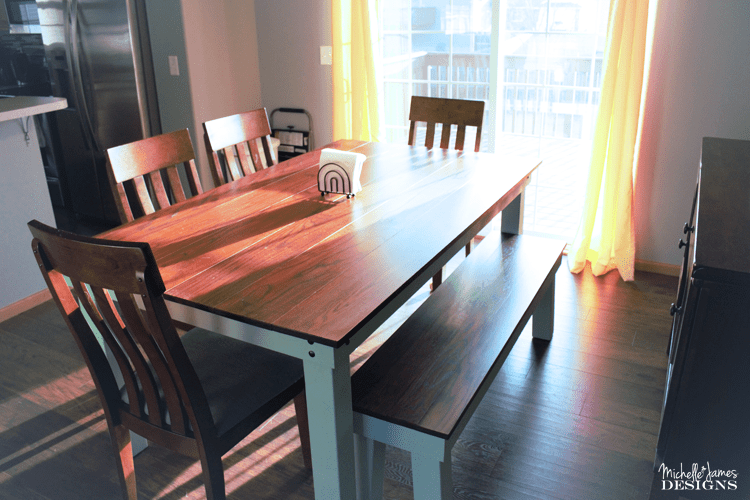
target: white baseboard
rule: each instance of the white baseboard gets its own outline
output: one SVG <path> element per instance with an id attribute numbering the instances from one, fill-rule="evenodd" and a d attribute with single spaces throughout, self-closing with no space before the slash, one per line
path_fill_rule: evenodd
<path id="1" fill-rule="evenodd" d="M 0 323 L 51 299 L 51 294 L 49 290 L 45 289 L 0 309 Z"/>

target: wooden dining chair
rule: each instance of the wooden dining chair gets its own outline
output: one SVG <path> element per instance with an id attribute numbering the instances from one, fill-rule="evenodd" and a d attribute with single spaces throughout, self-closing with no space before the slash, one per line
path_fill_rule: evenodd
<path id="1" fill-rule="evenodd" d="M 137 500 L 136 482 L 129 430 L 153 443 L 198 458 L 201 464 L 207 500 L 226 499 L 222 456 L 294 398 L 305 466 L 310 467 L 309 442 L 302 362 L 297 359 L 199 328 L 191 330 L 179 337 L 172 324 L 163 295 L 165 287 L 148 243 L 111 241 L 81 236 L 55 229 L 34 220 L 27 224 L 33 236 L 32 249 L 49 290 L 80 350 L 95 384 L 105 414 L 124 499 Z"/>
<path id="2" fill-rule="evenodd" d="M 464 150 L 465 135 L 467 126 L 476 127 L 476 135 L 474 151 L 479 153 L 484 111 L 484 101 L 439 98 L 418 96 L 412 96 L 409 116 L 410 124 L 408 144 L 413 146 L 417 138 L 417 122 L 426 122 L 425 147 L 433 148 L 436 124 L 442 124 L 442 129 L 440 143 L 440 148 L 449 150 L 452 126 L 457 125 L 454 149 L 459 150 Z"/>
<path id="3" fill-rule="evenodd" d="M 184 188 L 178 166 L 183 165 L 190 190 L 190 196 L 194 196 L 203 192 L 195 163 L 195 154 L 188 130 L 183 129 L 177 131 L 148 138 L 108 149 L 107 153 L 109 168 L 117 207 L 122 223 L 128 222 L 139 216 L 149 214 L 178 202 L 183 201 L 189 197 Z M 133 192 L 130 197 L 127 183 L 132 183 Z"/>
<path id="4" fill-rule="evenodd" d="M 408 140 L 408 145 L 414 145 L 417 138 L 417 122 L 426 122 L 425 145 L 429 149 L 433 148 L 436 127 L 437 123 L 442 125 L 440 144 L 440 149 L 450 149 L 450 142 L 453 125 L 457 125 L 454 146 L 455 150 L 463 150 L 467 126 L 476 127 L 476 137 L 474 147 L 475 152 L 479 153 L 484 112 L 484 101 L 440 98 L 417 96 L 412 96 L 409 115 L 410 125 Z M 433 278 L 432 287 L 434 289 L 442 283 L 444 270 L 440 270 Z M 470 254 L 474 241 L 467 243 L 465 250 L 466 257 Z"/>
<path id="5" fill-rule="evenodd" d="M 271 131 L 266 109 L 261 108 L 250 111 L 208 121 L 203 123 L 205 144 L 209 157 L 213 179 L 216 186 L 224 184 L 277 164 L 278 158 L 271 144 Z"/>

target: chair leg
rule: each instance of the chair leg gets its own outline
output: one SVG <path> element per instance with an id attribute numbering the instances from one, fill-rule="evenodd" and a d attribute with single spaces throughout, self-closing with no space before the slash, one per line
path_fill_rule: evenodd
<path id="1" fill-rule="evenodd" d="M 444 265 L 433 277 L 431 288 L 431 291 L 435 291 L 440 284 L 442 284 L 443 280 L 447 273 L 446 272 L 446 268 Z"/>
<path id="2" fill-rule="evenodd" d="M 210 453 L 204 447 L 199 445 L 199 454 L 202 467 L 202 472 L 206 494 L 206 500 L 226 500 L 226 491 L 223 466 L 221 456 L 216 453 Z"/>
<path id="3" fill-rule="evenodd" d="M 470 254 L 472 250 L 475 245 L 475 242 L 473 238 L 469 243 L 466 244 L 465 249 L 465 255 L 467 258 Z"/>
<path id="4" fill-rule="evenodd" d="M 306 468 L 312 470 L 311 449 L 306 398 L 306 392 L 304 390 L 294 398 L 294 402 L 298 428 L 301 444 L 301 449 L 303 456 L 303 461 Z"/>
<path id="5" fill-rule="evenodd" d="M 114 450 L 116 465 L 123 495 L 123 498 L 130 500 L 137 500 L 137 495 L 136 482 L 132 449 L 129 430 L 121 425 L 115 426 L 108 422 L 110 437 Z"/>

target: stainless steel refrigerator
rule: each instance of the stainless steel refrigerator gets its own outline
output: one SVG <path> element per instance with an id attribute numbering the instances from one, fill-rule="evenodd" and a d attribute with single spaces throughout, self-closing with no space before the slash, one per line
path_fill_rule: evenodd
<path id="1" fill-rule="evenodd" d="M 52 144 L 53 155 L 51 159 L 60 177 L 65 208 L 76 217 L 113 225 L 119 222 L 106 169 L 106 149 L 160 133 L 160 126 L 144 0 L 36 0 L 44 45 L 54 96 L 67 98 L 69 109 L 49 115 L 48 129 L 44 133 Z"/>

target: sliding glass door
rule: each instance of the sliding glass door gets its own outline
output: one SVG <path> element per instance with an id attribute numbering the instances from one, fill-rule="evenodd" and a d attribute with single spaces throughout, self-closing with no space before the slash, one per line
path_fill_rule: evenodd
<path id="1" fill-rule="evenodd" d="M 388 142 L 406 142 L 408 127 L 408 110 L 411 94 L 487 101 L 482 150 L 517 156 L 537 156 L 544 161 L 527 191 L 524 231 L 572 240 L 578 222 L 598 101 L 609 0 L 410 0 L 381 0 L 384 68 L 385 131 Z"/>
<path id="2" fill-rule="evenodd" d="M 407 142 L 409 102 L 412 95 L 491 101 L 490 77 L 492 1 L 485 0 L 381 0 L 383 29 L 383 39 L 385 123 L 386 139 L 390 142 Z M 486 151 L 491 150 L 486 131 L 482 140 L 482 148 Z M 466 143 L 471 145 L 475 139 L 472 130 L 467 133 Z M 489 116 L 489 110 L 486 106 L 485 123 Z"/>

